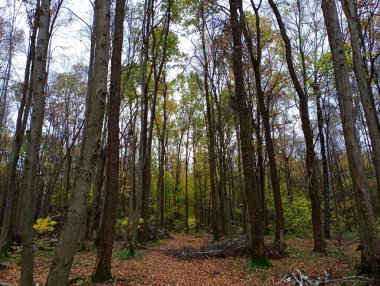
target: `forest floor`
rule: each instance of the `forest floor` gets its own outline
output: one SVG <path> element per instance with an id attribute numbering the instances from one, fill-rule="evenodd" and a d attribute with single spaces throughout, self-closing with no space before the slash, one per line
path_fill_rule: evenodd
<path id="1" fill-rule="evenodd" d="M 116 281 L 95 285 L 129 285 L 133 286 L 142 285 L 188 285 L 192 286 L 205 285 L 225 286 L 230 285 L 289 285 L 280 281 L 287 274 L 301 272 L 309 277 L 315 276 L 326 277 L 326 273 L 332 277 L 345 277 L 356 274 L 361 252 L 357 250 L 358 240 L 347 240 L 340 246 L 333 240 L 328 241 L 328 251 L 324 254 L 312 252 L 312 239 L 291 238 L 287 239 L 288 250 L 290 255 L 288 257 L 272 261 L 272 266 L 268 268 L 252 268 L 248 257 L 237 257 L 198 259 L 183 259 L 168 255 L 164 251 L 168 249 L 181 249 L 186 248 L 199 249 L 211 244 L 211 236 L 206 234 L 174 234 L 171 239 L 164 240 L 154 244 L 150 244 L 147 249 L 138 251 L 136 257 L 128 260 L 126 253 L 119 242 L 115 245 L 112 269 Z M 75 258 L 70 278 L 72 285 L 93 285 L 89 282 L 95 262 L 96 251 L 78 252 Z M 48 272 L 50 262 L 53 256 L 53 251 L 37 251 L 35 258 L 35 280 L 40 286 L 44 285 Z M 17 285 L 20 273 L 20 253 L 16 252 L 6 261 L 5 269 L 0 269 L 0 280 Z M 344 285 L 366 285 L 346 281 Z M 341 285 L 338 283 L 331 283 L 327 285 Z"/>

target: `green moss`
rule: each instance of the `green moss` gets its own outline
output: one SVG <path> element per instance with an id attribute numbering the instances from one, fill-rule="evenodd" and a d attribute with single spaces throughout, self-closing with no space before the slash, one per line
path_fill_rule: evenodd
<path id="1" fill-rule="evenodd" d="M 9 252 L 11 248 L 11 241 L 9 241 L 0 251 L 0 259 L 8 258 L 9 256 Z"/>
<path id="2" fill-rule="evenodd" d="M 144 254 L 140 251 L 136 251 L 132 248 L 130 248 L 127 250 L 124 249 L 119 251 L 116 254 L 119 258 L 122 262 L 123 261 L 135 258 L 138 259 L 140 259 L 143 255 Z"/>
<path id="3" fill-rule="evenodd" d="M 253 268 L 265 268 L 273 266 L 267 255 L 263 254 L 265 255 L 252 255 L 250 263 L 250 267 Z"/>

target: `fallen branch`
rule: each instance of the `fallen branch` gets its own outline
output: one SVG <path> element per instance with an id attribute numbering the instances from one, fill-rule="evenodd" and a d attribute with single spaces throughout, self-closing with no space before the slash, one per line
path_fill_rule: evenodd
<path id="1" fill-rule="evenodd" d="M 361 275 L 361 276 L 334 277 L 329 274 L 326 271 L 323 276 L 313 276 L 309 277 L 309 276 L 301 272 L 301 271 L 297 269 L 290 273 L 289 273 L 284 276 L 278 281 L 273 285 L 280 285 L 289 284 L 293 285 L 302 286 L 314 285 L 316 286 L 321 285 L 325 285 L 330 283 L 351 282 L 363 282 L 367 285 L 378 285 L 374 280 L 369 277 Z"/>

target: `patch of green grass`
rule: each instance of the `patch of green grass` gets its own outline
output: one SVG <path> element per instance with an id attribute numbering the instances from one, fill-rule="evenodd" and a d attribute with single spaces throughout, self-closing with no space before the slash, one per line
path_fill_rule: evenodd
<path id="1" fill-rule="evenodd" d="M 343 238 L 350 240 L 356 240 L 360 239 L 360 236 L 357 230 L 355 230 L 348 232 L 344 232 L 343 234 Z"/>
<path id="2" fill-rule="evenodd" d="M 245 263 L 245 270 L 249 272 L 258 270 L 259 269 L 267 269 L 273 266 L 272 262 L 269 259 L 266 255 L 261 255 L 263 256 L 252 256 L 250 261 L 249 259 L 249 261 Z"/>
<path id="3" fill-rule="evenodd" d="M 266 269 L 265 268 L 260 278 L 260 280 L 262 284 L 266 282 L 270 276 L 270 274 L 268 270 Z"/>
<path id="4" fill-rule="evenodd" d="M 87 278 L 80 279 L 77 283 L 78 286 L 88 286 L 92 284 L 91 277 L 85 277 Z"/>
<path id="5" fill-rule="evenodd" d="M 148 242 L 147 246 L 149 247 L 147 248 L 151 248 L 160 246 L 162 243 L 162 241 L 160 240 L 158 240 L 154 242 Z"/>
<path id="6" fill-rule="evenodd" d="M 141 259 L 143 256 L 143 252 L 141 251 L 135 251 L 132 253 L 128 250 L 123 249 L 115 253 L 119 257 L 120 261 L 123 261 L 131 259 Z"/>
<path id="7" fill-rule="evenodd" d="M 289 247 L 288 250 L 289 251 L 292 258 L 304 260 L 302 259 L 308 259 L 312 257 L 312 253 L 295 247 Z"/>
<path id="8" fill-rule="evenodd" d="M 267 268 L 273 266 L 272 262 L 269 259 L 267 255 L 254 255 L 251 257 L 251 261 L 250 263 L 252 268 Z"/>
<path id="9" fill-rule="evenodd" d="M 9 254 L 11 247 L 11 242 L 9 241 L 0 251 L 0 260 L 3 259 L 5 259 L 9 257 L 10 256 Z"/>

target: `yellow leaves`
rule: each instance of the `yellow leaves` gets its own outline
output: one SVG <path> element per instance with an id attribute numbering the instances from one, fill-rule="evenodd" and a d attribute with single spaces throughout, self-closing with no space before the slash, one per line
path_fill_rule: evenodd
<path id="1" fill-rule="evenodd" d="M 36 224 L 33 225 L 33 229 L 35 229 L 37 233 L 41 234 L 43 233 L 50 232 L 54 231 L 54 227 L 57 223 L 57 222 L 53 220 L 48 216 L 49 217 L 43 218 L 38 218 Z"/>
<path id="2" fill-rule="evenodd" d="M 189 217 L 188 221 L 188 225 L 189 229 L 194 230 L 196 226 L 196 221 L 195 217 Z"/>

